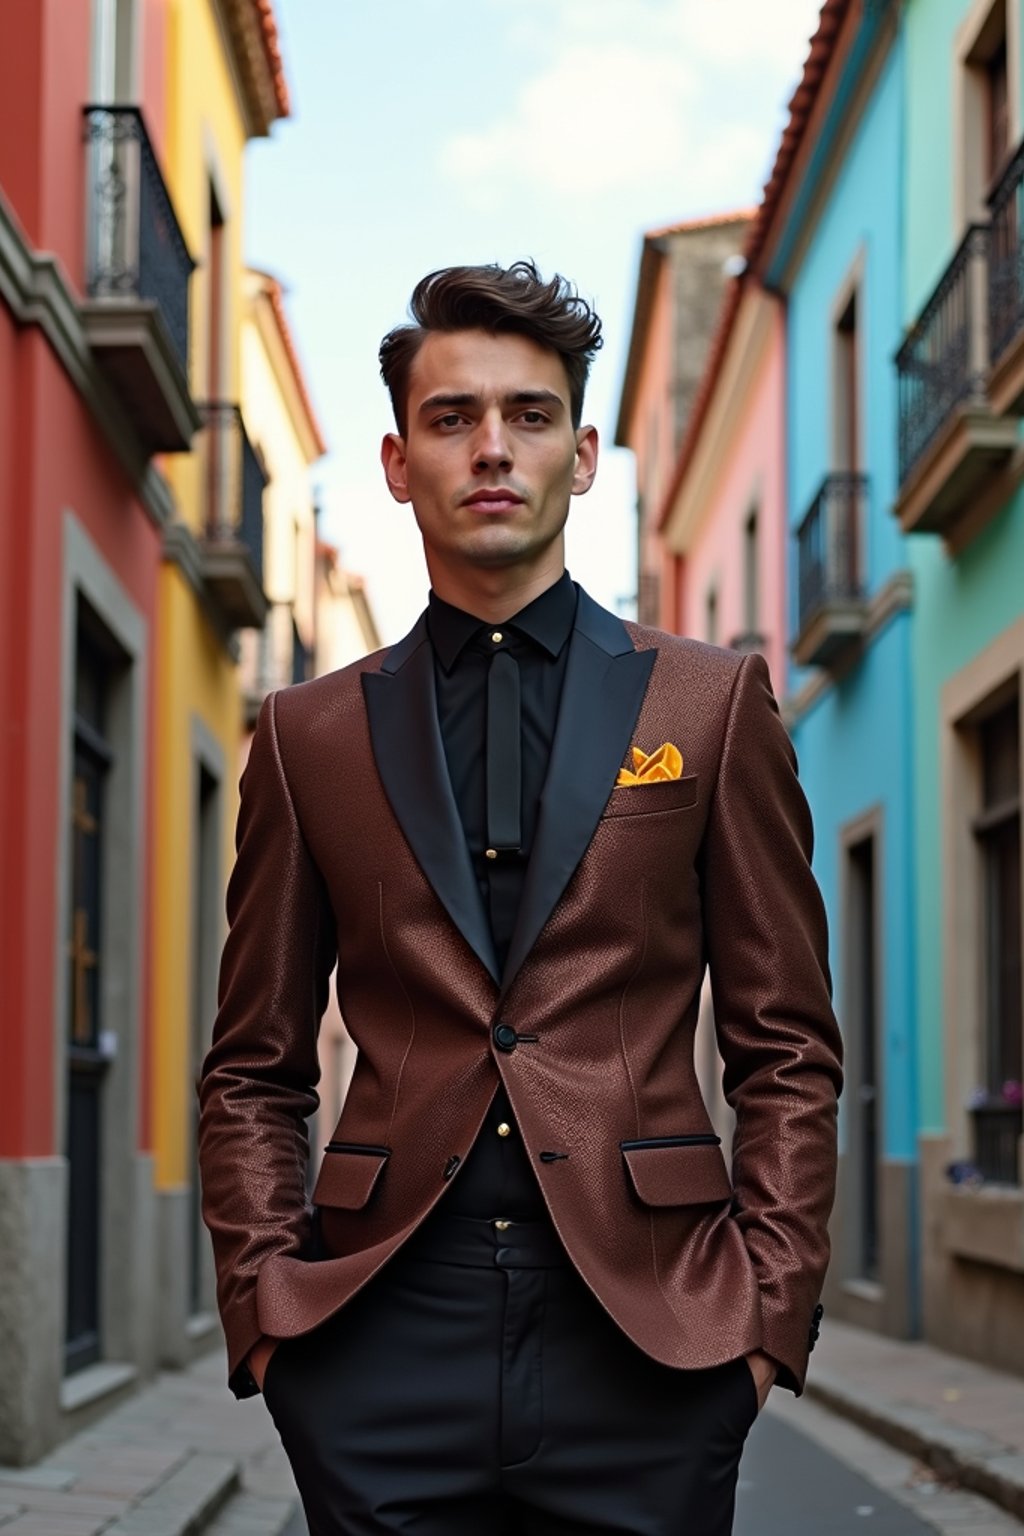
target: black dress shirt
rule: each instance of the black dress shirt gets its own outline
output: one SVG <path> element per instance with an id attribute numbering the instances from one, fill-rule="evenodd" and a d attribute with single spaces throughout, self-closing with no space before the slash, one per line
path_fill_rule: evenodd
<path id="1" fill-rule="evenodd" d="M 426 621 L 433 652 L 440 727 L 449 775 L 485 910 L 491 915 L 492 933 L 500 967 L 504 965 L 512 935 L 512 923 L 499 914 L 517 910 L 536 827 L 539 798 L 546 777 L 577 602 L 577 590 L 567 572 L 527 607 L 500 625 L 486 623 L 430 594 Z M 499 1086 L 479 1136 L 441 1206 L 449 1213 L 483 1217 L 538 1218 L 547 1213 L 504 1088 Z M 487 677 L 491 659 L 498 648 L 514 655 L 520 669 L 522 753 L 522 846 L 519 853 L 504 853 L 496 860 L 487 859 L 485 762 Z M 512 889 L 513 901 L 492 902 L 494 881 Z"/>

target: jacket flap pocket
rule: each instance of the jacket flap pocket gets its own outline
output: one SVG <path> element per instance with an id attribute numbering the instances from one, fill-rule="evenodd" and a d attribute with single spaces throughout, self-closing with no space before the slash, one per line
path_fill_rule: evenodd
<path id="1" fill-rule="evenodd" d="M 328 1143 L 312 1195 L 313 1205 L 353 1210 L 361 1208 L 366 1204 L 390 1153 L 390 1148 L 365 1146 L 357 1144 Z"/>
<path id="2" fill-rule="evenodd" d="M 652 1206 L 675 1206 L 726 1201 L 732 1196 L 732 1187 L 722 1152 L 717 1142 L 686 1142 L 681 1139 L 677 1144 L 635 1146 L 623 1145 L 622 1152 L 634 1190 L 644 1204 Z"/>

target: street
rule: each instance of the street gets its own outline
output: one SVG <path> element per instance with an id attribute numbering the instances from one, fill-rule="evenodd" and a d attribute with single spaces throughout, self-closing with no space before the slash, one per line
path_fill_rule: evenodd
<path id="1" fill-rule="evenodd" d="M 1024 1532 L 1024 1526 L 976 1495 L 938 1483 L 924 1468 L 815 1404 L 775 1396 L 771 1410 L 763 1414 L 751 1433 L 741 1471 L 734 1536 L 933 1536 L 936 1531 L 952 1536 L 1009 1536 Z M 281 1536 L 308 1536 L 301 1512 L 295 1516 Z"/>
<path id="2" fill-rule="evenodd" d="M 922 1536 L 934 1530 L 882 1490 L 774 1413 L 763 1415 L 752 1432 L 744 1459 L 737 1499 L 736 1536 L 841 1536 Z"/>

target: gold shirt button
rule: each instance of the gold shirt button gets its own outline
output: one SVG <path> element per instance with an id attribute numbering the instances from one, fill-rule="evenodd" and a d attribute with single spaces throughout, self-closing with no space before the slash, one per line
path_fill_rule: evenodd
<path id="1" fill-rule="evenodd" d="M 485 851 L 485 856 L 489 859 L 494 861 L 497 857 L 497 851 L 492 848 L 487 848 Z"/>
<path id="2" fill-rule="evenodd" d="M 511 1224 L 509 1220 L 505 1219 L 495 1219 L 494 1224 L 495 1228 L 500 1231 L 504 1231 L 508 1229 Z"/>
<path id="3" fill-rule="evenodd" d="M 501 1122 L 497 1127 L 497 1133 L 499 1136 L 506 1137 L 510 1134 L 511 1128 L 507 1122 Z"/>
<path id="4" fill-rule="evenodd" d="M 498 644 L 503 640 L 503 633 L 498 630 L 491 633 L 491 639 L 493 643 Z"/>

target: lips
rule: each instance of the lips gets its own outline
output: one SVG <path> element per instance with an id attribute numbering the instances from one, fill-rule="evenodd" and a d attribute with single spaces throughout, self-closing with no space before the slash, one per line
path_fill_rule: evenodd
<path id="1" fill-rule="evenodd" d="M 464 505 L 485 513 L 497 513 L 510 511 L 523 504 L 523 498 L 509 489 L 500 488 L 492 490 L 481 490 L 466 498 Z"/>

